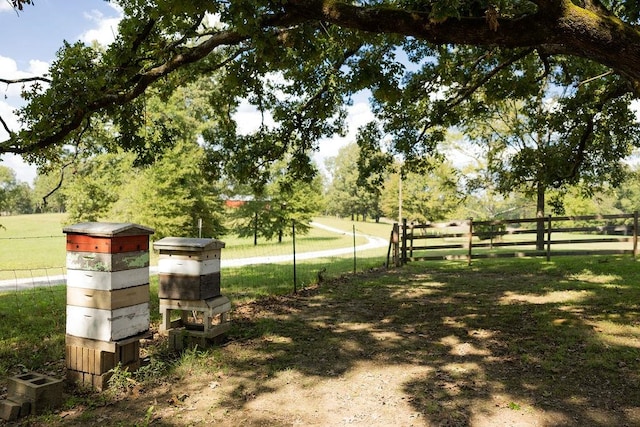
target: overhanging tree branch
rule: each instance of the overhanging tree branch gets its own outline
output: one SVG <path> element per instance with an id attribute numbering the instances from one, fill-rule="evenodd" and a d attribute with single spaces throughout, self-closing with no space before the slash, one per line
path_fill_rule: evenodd
<path id="1" fill-rule="evenodd" d="M 8 85 L 15 84 L 35 82 L 38 82 L 51 83 L 51 79 L 41 76 L 37 76 L 35 77 L 30 77 L 14 79 L 0 78 L 0 83 L 4 83 Z"/>
<path id="2" fill-rule="evenodd" d="M 112 88 L 105 88 L 105 93 L 89 104 L 74 111 L 69 112 L 69 119 L 64 123 L 59 124 L 58 130 L 42 138 L 31 144 L 19 146 L 13 138 L 0 145 L 0 152 L 19 154 L 31 153 L 59 143 L 79 127 L 85 118 L 106 107 L 128 103 L 142 94 L 153 83 L 181 67 L 195 62 L 203 58 L 219 46 L 239 44 L 248 37 L 233 31 L 223 31 L 192 48 L 188 48 L 173 56 L 169 60 L 135 76 L 136 83 L 130 88 L 123 87 L 120 92 L 114 93 Z M 31 131 L 26 130 L 18 134 L 16 138 L 28 137 Z M 229 60 L 221 62 L 218 67 L 224 66 Z"/>
<path id="3" fill-rule="evenodd" d="M 384 6 L 340 0 L 282 0 L 272 9 L 256 10 L 253 19 L 238 20 L 238 28 L 231 18 L 225 28 L 202 42 L 194 27 L 203 15 L 198 15 L 190 29 L 186 28 L 175 40 L 197 40 L 197 45 L 182 48 L 169 42 L 170 37 L 160 40 L 167 42 L 163 49 L 156 50 L 155 44 L 144 52 L 139 47 L 147 41 L 147 35 L 155 33 L 153 20 L 141 25 L 138 36 L 132 35 L 131 44 L 121 46 L 123 55 L 132 54 L 132 58 L 121 61 L 125 65 L 136 65 L 151 53 L 155 59 L 162 58 L 162 62 L 136 70 L 131 68 L 129 78 L 120 78 L 119 83 L 111 81 L 99 90 L 92 89 L 80 106 L 66 111 L 66 118 L 56 120 L 48 130 L 27 129 L 13 135 L 10 140 L 0 144 L 0 152 L 31 153 L 62 142 L 82 124 L 83 119 L 102 109 L 131 102 L 155 82 L 179 69 L 202 60 L 220 46 L 236 46 L 246 41 L 259 41 L 266 31 L 287 29 L 299 25 L 315 25 L 319 22 L 326 22 L 354 32 L 401 35 L 434 44 L 474 45 L 491 49 L 495 47 L 530 50 L 537 49 L 547 55 L 575 55 L 593 60 L 611 68 L 627 79 L 636 95 L 640 94 L 640 29 L 621 20 L 605 8 L 599 0 L 585 0 L 582 7 L 569 0 L 532 0 L 538 9 L 511 16 L 502 15 L 491 25 L 481 13 L 471 17 L 449 18 L 433 21 L 429 2 L 415 2 L 428 5 L 418 9 Z M 31 118 L 35 123 L 40 119 Z"/>
<path id="4" fill-rule="evenodd" d="M 0 122 L 5 130 L 9 135 L 9 136 L 13 136 L 14 133 L 10 130 L 7 124 L 4 119 L 0 116 Z"/>

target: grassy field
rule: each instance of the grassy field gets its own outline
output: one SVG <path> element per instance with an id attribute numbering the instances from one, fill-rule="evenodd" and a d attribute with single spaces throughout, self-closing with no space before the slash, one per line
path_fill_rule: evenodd
<path id="1" fill-rule="evenodd" d="M 631 257 L 608 256 L 604 257 L 559 257 L 549 262 L 539 259 L 478 260 L 470 267 L 461 262 L 416 262 L 399 269 L 336 279 L 296 296 L 261 298 L 262 290 L 230 286 L 222 292 L 255 303 L 235 305 L 232 329 L 225 345 L 171 356 L 161 340 L 145 343 L 145 352 L 153 359 L 148 368 L 120 383 L 122 394 L 88 394 L 77 391 L 68 394 L 61 415 L 51 414 L 32 420 L 33 425 L 83 425 L 90 420 L 102 419 L 107 425 L 143 425 L 150 415 L 160 423 L 171 419 L 172 425 L 195 425 L 211 423 L 238 425 L 313 423 L 319 413 L 304 414 L 300 409 L 318 402 L 334 406 L 338 422 L 349 417 L 336 402 L 349 398 L 365 414 L 382 416 L 380 401 L 366 400 L 366 396 L 377 396 L 389 405 L 394 421 L 426 425 L 493 425 L 497 422 L 532 425 L 639 425 L 640 419 L 640 306 L 640 268 Z M 25 368 L 62 375 L 64 351 L 64 293 L 49 288 L 37 293 L 31 291 L 0 295 L 0 390 L 5 376 Z M 152 322 L 158 322 L 156 284 L 152 283 Z M 278 411 L 260 410 L 259 402 L 278 401 Z M 386 378 L 383 391 L 371 386 L 375 378 Z M 263 291 L 290 294 L 288 286 Z M 176 396 L 185 396 L 186 402 L 175 404 Z M 270 274 L 265 269 L 251 274 Z M 384 372 L 397 372 L 394 378 Z M 342 266 L 349 272 L 349 261 Z"/>
<path id="2" fill-rule="evenodd" d="M 62 232 L 63 224 L 67 214 L 35 214 L 33 215 L 6 216 L 0 217 L 0 266 L 0 270 L 44 268 L 49 267 L 63 267 L 66 262 L 65 236 Z"/>
<path id="3" fill-rule="evenodd" d="M 41 214 L 0 217 L 0 280 L 51 274 L 63 274 L 66 262 L 65 236 L 62 232 L 66 214 Z M 354 240 L 351 233 L 353 225 L 351 221 L 328 218 L 316 218 L 323 224 L 347 231 L 344 235 L 314 228 L 306 235 L 298 235 L 296 241 L 296 252 L 300 253 L 353 246 Z M 226 243 L 222 255 L 223 259 L 245 258 L 259 256 L 274 256 L 292 253 L 292 236 L 285 236 L 282 243 L 259 240 L 255 247 L 252 238 L 240 238 L 230 235 L 220 238 Z M 391 226 L 387 224 L 355 223 L 357 227 L 356 232 L 387 237 Z M 359 245 L 366 243 L 367 239 L 357 234 L 354 244 Z M 157 264 L 157 254 L 151 251 L 151 265 Z M 385 251 L 377 251 L 381 254 Z"/>

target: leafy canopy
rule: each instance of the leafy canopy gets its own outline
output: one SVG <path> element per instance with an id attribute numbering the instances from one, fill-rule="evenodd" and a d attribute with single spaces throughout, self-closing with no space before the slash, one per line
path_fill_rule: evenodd
<path id="1" fill-rule="evenodd" d="M 144 160 L 157 147 L 139 134 L 144 121 L 142 95 L 151 88 L 167 97 L 175 89 L 204 75 L 211 77 L 210 100 L 217 126 L 203 131 L 211 169 L 253 180 L 258 186 L 268 182 L 270 162 L 287 157 L 290 161 L 289 172 L 295 178 L 308 179 L 315 171 L 309 164 L 309 155 L 325 137 L 344 132 L 345 109 L 355 93 L 367 89 L 380 122 L 366 128 L 360 141 L 363 153 L 399 153 L 407 166 L 417 166 L 435 152 L 448 127 L 460 123 L 468 113 L 482 112 L 483 104 L 497 101 L 496 96 L 524 97 L 543 84 L 540 76 L 563 70 L 565 86 L 577 92 L 585 81 L 600 79 L 608 89 L 597 106 L 603 109 L 616 108 L 628 118 L 627 106 L 640 92 L 640 6 L 636 0 L 343 0 L 300 0 L 176 1 L 118 0 L 125 13 L 116 41 L 104 51 L 78 44 L 64 44 L 46 77 L 32 81 L 23 95 L 29 103 L 18 112 L 25 129 L 9 130 L 10 138 L 0 144 L 0 153 L 18 153 L 43 166 L 58 159 L 67 150 L 76 150 L 92 143 L 83 136 L 91 128 L 108 122 L 119 131 L 118 145 Z M 243 101 L 259 109 L 264 119 L 253 134 L 239 135 L 233 116 Z M 390 158 L 378 155 L 373 162 L 360 164 L 374 171 L 392 163 Z M 16 8 L 28 1 L 16 1 Z"/>

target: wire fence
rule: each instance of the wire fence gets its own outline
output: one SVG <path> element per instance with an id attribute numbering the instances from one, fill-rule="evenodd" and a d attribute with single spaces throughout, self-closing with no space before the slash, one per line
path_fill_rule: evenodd
<path id="1" fill-rule="evenodd" d="M 329 279 L 382 266 L 385 262 L 388 243 L 386 239 L 368 234 L 366 230 L 354 224 L 351 231 L 334 229 L 318 224 L 310 234 L 303 236 L 290 235 L 279 242 L 259 242 L 257 246 L 231 238 L 221 255 L 221 292 L 237 303 L 269 295 L 290 293 Z M 3 251 L 3 256 L 7 258 L 23 257 L 26 264 L 37 265 L 41 258 L 44 262 L 58 265 L 48 267 L 0 268 L 0 297 L 18 293 L 31 295 L 34 300 L 58 302 L 64 303 L 66 296 L 66 255 L 64 235 L 51 236 L 15 237 L 1 239 L 0 246 L 8 242 L 16 246 L 16 251 Z M 150 250 L 150 281 L 152 291 L 157 283 L 157 253 Z M 17 246 L 29 247 L 27 251 Z M 6 264 L 0 258 L 0 266 Z"/>

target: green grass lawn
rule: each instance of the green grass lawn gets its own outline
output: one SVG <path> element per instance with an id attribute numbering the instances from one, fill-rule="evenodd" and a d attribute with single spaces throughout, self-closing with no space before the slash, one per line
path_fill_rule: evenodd
<path id="1" fill-rule="evenodd" d="M 27 269 L 55 267 L 63 267 L 66 262 L 65 236 L 62 231 L 66 214 L 36 214 L 32 215 L 5 216 L 0 217 L 0 265 L 0 270 Z M 0 280 L 4 277 L 0 271 Z M 12 278 L 12 274 L 5 278 Z"/>
<path id="2" fill-rule="evenodd" d="M 63 274 L 66 261 L 65 235 L 62 231 L 66 214 L 38 214 L 0 217 L 0 280 L 25 277 Z M 298 235 L 296 239 L 296 252 L 300 253 L 338 248 L 352 247 L 354 243 L 352 232 L 353 222 L 328 218 L 317 218 L 318 222 L 346 231 L 345 235 L 314 228 L 306 235 Z M 274 256 L 292 253 L 292 236 L 285 236 L 281 243 L 259 239 L 255 246 L 252 238 L 239 238 L 233 235 L 229 235 L 219 238 L 226 243 L 222 255 L 223 259 L 246 258 L 260 256 Z M 356 232 L 388 237 L 391 226 L 387 224 L 356 223 Z M 362 245 L 368 241 L 364 236 L 356 235 L 355 245 Z M 157 264 L 157 254 L 151 250 L 151 265 Z M 381 254 L 385 251 L 377 251 Z"/>

